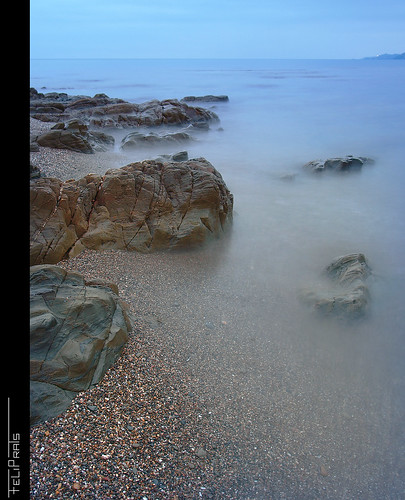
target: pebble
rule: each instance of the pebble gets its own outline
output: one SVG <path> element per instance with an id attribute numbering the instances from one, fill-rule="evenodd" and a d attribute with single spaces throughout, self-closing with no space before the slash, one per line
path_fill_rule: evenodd
<path id="1" fill-rule="evenodd" d="M 324 467 L 326 466 L 321 465 L 320 468 L 320 474 L 325 477 L 326 476 L 328 476 L 328 472 L 326 468 Z"/>
<path id="2" fill-rule="evenodd" d="M 207 454 L 207 452 L 202 448 L 198 448 L 196 451 L 196 453 L 197 457 L 202 458 L 206 458 Z"/>

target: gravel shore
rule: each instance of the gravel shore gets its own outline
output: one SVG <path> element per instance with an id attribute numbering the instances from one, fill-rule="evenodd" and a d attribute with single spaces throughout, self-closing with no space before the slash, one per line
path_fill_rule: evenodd
<path id="1" fill-rule="evenodd" d="M 373 333 L 360 326 L 344 333 L 314 325 L 295 313 L 297 306 L 287 291 L 252 271 L 242 254 L 237 258 L 229 250 L 230 242 L 225 239 L 198 250 L 178 253 L 137 254 L 111 250 L 100 252 L 86 250 L 73 259 L 59 263 L 61 267 L 81 272 L 86 278 L 102 278 L 115 282 L 134 319 L 134 329 L 119 359 L 97 386 L 76 396 L 70 408 L 57 418 L 31 428 L 31 498 L 96 499 L 277 499 L 362 499 L 403 498 L 401 488 L 404 483 L 397 460 L 401 452 L 392 443 L 400 416 L 389 412 L 391 397 L 379 377 L 378 366 L 366 366 L 364 349 L 360 354 L 353 339 L 367 339 L 368 345 L 373 345 Z M 31 154 L 31 161 L 41 169 L 42 175 L 64 179 L 79 178 L 89 172 L 104 173 L 109 167 L 126 165 L 122 156 L 114 152 L 91 155 L 42 148 Z M 32 119 L 32 133 L 49 126 Z"/>

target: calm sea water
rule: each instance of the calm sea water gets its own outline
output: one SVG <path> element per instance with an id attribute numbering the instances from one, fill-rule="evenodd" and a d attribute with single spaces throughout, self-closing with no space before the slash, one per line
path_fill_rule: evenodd
<path id="1" fill-rule="evenodd" d="M 239 255 L 241 246 L 255 244 L 255 248 L 265 249 L 285 280 L 284 270 L 298 261 L 300 267 L 313 264 L 313 269 L 334 256 L 353 251 L 364 251 L 380 274 L 389 276 L 403 292 L 405 268 L 405 65 L 402 61 L 342 60 L 100 60 L 31 60 L 31 86 L 46 92 L 53 91 L 87 95 L 102 93 L 134 102 L 143 102 L 151 99 L 180 98 L 188 95 L 227 94 L 230 102 L 208 105 L 220 116 L 222 131 L 215 126 L 188 149 L 190 157 L 205 156 L 221 172 L 228 186 L 235 195 L 235 208 L 240 224 L 249 226 L 248 238 L 242 228 L 235 232 Z M 376 160 L 376 165 L 365 168 L 361 175 L 336 179 L 314 179 L 302 174 L 301 166 L 309 160 L 348 155 L 370 156 Z M 287 185 L 279 180 L 279 174 L 297 174 L 295 181 Z M 134 159 L 144 159 L 144 152 Z"/>
<path id="2" fill-rule="evenodd" d="M 313 363 L 318 383 L 301 390 L 314 393 L 323 384 L 330 384 L 332 406 L 337 408 L 356 394 L 364 408 L 372 404 L 373 412 L 368 416 L 358 415 L 358 426 L 369 417 L 373 431 L 371 445 L 385 458 L 381 466 L 390 477 L 392 491 L 377 478 L 375 488 L 367 498 L 380 498 L 376 492 L 399 492 L 404 458 L 405 360 L 405 67 L 404 61 L 334 60 L 35 60 L 31 61 L 31 85 L 44 93 L 53 91 L 87 95 L 102 93 L 134 102 L 142 102 L 152 99 L 181 98 L 188 95 L 227 94 L 230 102 L 203 105 L 211 108 L 220 116 L 222 131 L 215 125 L 188 148 L 190 157 L 204 156 L 220 171 L 235 198 L 235 214 L 232 236 L 220 263 L 213 272 L 229 282 L 235 295 L 253 295 L 255 304 L 245 308 L 248 323 L 267 332 L 270 324 L 274 341 L 286 346 L 297 364 Z M 372 304 L 370 314 L 363 322 L 345 326 L 315 321 L 296 301 L 296 289 L 318 280 L 320 271 L 335 257 L 352 252 L 364 252 L 374 272 L 370 285 Z M 376 162 L 356 175 L 313 177 L 302 172 L 302 165 L 311 160 L 348 155 L 372 156 Z M 280 179 L 281 174 L 295 174 L 289 183 Z M 326 359 L 331 360 L 327 368 L 322 362 Z M 353 379 L 346 379 L 352 369 Z"/>

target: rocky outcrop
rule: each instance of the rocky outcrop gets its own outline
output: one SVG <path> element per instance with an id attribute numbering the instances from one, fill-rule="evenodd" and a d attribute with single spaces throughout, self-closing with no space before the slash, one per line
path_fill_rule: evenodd
<path id="1" fill-rule="evenodd" d="M 30 234 L 31 248 L 30 257 L 31 265 L 45 263 L 54 264 L 65 258 L 76 255 L 83 249 L 125 249 L 131 251 L 150 252 L 158 250 L 183 248 L 200 245 L 209 238 L 219 237 L 232 219 L 233 199 L 220 174 L 206 159 L 200 158 L 181 162 L 163 162 L 152 160 L 134 163 L 121 168 L 107 171 L 104 176 L 90 174 L 79 180 L 62 181 L 54 178 L 39 178 L 31 181 L 31 230 Z"/>
<path id="2" fill-rule="evenodd" d="M 30 267 L 30 387 L 31 425 L 56 416 L 69 406 L 73 398 L 78 392 L 86 390 L 98 383 L 120 354 L 131 329 L 131 323 L 125 304 L 119 299 L 117 286 L 99 281 L 86 282 L 80 274 L 65 270 L 57 266 L 42 265 Z"/>
<path id="3" fill-rule="evenodd" d="M 228 102 L 230 98 L 226 95 L 206 95 L 204 96 L 187 96 L 181 99 L 182 102 L 208 102 L 212 103 L 213 102 Z"/>
<path id="4" fill-rule="evenodd" d="M 126 128 L 142 126 L 179 125 L 187 125 L 195 123 L 219 122 L 218 116 L 212 111 L 198 107 L 193 107 L 176 99 L 154 100 L 138 104 L 127 102 L 121 99 L 110 98 L 104 94 L 98 94 L 93 97 L 85 96 L 70 96 L 64 93 L 54 93 L 42 94 L 31 88 L 30 93 L 30 112 L 32 117 L 42 121 L 63 122 L 72 119 L 79 119 L 92 128 L 113 127 Z"/>
<path id="5" fill-rule="evenodd" d="M 342 158 L 333 158 L 325 160 L 314 160 L 309 162 L 305 164 L 303 168 L 308 171 L 313 173 L 334 172 L 346 172 L 359 171 L 366 164 L 370 164 L 374 162 L 371 158 L 361 157 L 354 157 L 350 155 Z"/>
<path id="6" fill-rule="evenodd" d="M 122 150 L 126 150 L 146 148 L 151 146 L 162 145 L 177 145 L 186 142 L 191 141 L 192 137 L 188 134 L 184 132 L 180 132 L 169 134 L 157 134 L 152 132 L 145 134 L 136 131 L 130 133 L 123 138 L 120 146 Z"/>
<path id="7" fill-rule="evenodd" d="M 334 260 L 325 270 L 325 274 L 332 283 L 334 288 L 301 291 L 300 296 L 301 300 L 315 310 L 325 315 L 331 315 L 341 318 L 356 318 L 364 315 L 367 309 L 370 296 L 366 281 L 371 274 L 371 270 L 365 257 L 361 252 L 340 257 Z"/>

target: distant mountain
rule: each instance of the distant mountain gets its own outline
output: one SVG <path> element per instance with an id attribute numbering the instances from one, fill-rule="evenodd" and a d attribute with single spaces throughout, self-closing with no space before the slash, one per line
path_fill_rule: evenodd
<path id="1" fill-rule="evenodd" d="M 402 54 L 383 54 L 373 57 L 367 57 L 363 59 L 386 60 L 392 60 L 405 59 L 405 53 L 400 53 Z"/>

